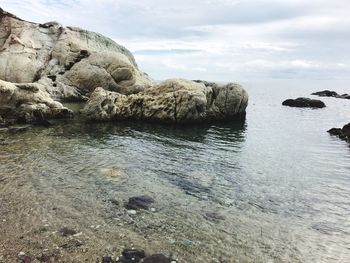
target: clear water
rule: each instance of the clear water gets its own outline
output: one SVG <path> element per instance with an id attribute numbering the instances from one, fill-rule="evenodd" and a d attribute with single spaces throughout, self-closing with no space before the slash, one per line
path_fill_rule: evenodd
<path id="1" fill-rule="evenodd" d="M 105 124 L 61 123 L 47 129 L 33 128 L 22 134 L 0 134 L 8 144 L 0 146 L 0 200 L 5 203 L 12 198 L 20 209 L 14 209 L 13 221 L 18 215 L 30 213 L 30 219 L 21 222 L 29 228 L 40 221 L 49 222 L 54 229 L 68 224 L 84 232 L 82 239 L 92 240 L 90 250 L 97 256 L 120 252 L 123 246 L 135 245 L 151 252 L 173 253 L 181 262 L 350 262 L 350 148 L 346 143 L 329 135 L 326 131 L 333 127 L 340 127 L 350 121 L 350 101 L 332 98 L 321 98 L 328 106 L 324 109 L 300 109 L 281 106 L 283 99 L 307 96 L 312 92 L 327 89 L 335 90 L 340 93 L 349 93 L 349 83 L 344 81 L 251 81 L 244 84 L 250 96 L 246 122 L 242 124 L 216 125 L 178 128 L 166 126 L 139 124 Z M 113 197 L 123 204 L 129 197 L 144 194 L 151 195 L 155 200 L 156 213 L 144 211 L 129 217 L 121 205 L 113 209 L 106 200 Z M 109 177 L 105 172 L 121 168 L 127 175 L 120 178 Z M 209 212 L 216 212 L 223 216 L 225 220 L 213 221 L 204 216 Z M 92 231 L 90 225 L 102 225 L 100 231 Z M 125 233 L 124 238 L 113 236 L 115 232 Z M 115 247 L 109 246 L 112 241 Z"/>

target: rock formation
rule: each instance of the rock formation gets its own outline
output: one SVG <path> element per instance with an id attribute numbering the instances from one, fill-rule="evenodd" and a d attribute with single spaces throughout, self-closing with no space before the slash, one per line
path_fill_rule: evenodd
<path id="1" fill-rule="evenodd" d="M 311 95 L 315 95 L 323 97 L 332 97 L 346 99 L 350 99 L 350 95 L 348 94 L 343 94 L 341 95 L 334 91 L 324 90 L 325 91 L 316 92 L 311 94 Z"/>
<path id="2" fill-rule="evenodd" d="M 38 123 L 42 124 L 46 118 L 66 118 L 71 116 L 72 112 L 68 109 L 62 106 L 62 104 L 52 99 L 47 92 L 43 91 L 41 85 L 37 83 L 23 84 L 16 84 L 0 80 L 0 119 L 4 119 L 3 122 L 11 124 L 20 122 L 27 123 Z"/>
<path id="3" fill-rule="evenodd" d="M 244 116 L 248 100 L 248 96 L 246 92 L 240 85 L 236 84 L 218 85 L 214 83 L 202 82 L 197 82 L 179 79 L 167 80 L 153 87 L 136 94 L 129 95 L 125 95 L 115 92 L 107 91 L 102 88 L 97 88 L 92 94 L 83 111 L 89 120 L 123 120 L 127 119 L 174 123 L 189 123 L 218 120 L 225 120 L 238 118 Z"/>
<path id="4" fill-rule="evenodd" d="M 333 128 L 328 131 L 329 134 L 339 137 L 341 139 L 346 141 L 350 143 L 350 123 L 347 124 L 342 127 L 344 128 Z"/>
<path id="5" fill-rule="evenodd" d="M 286 106 L 295 107 L 300 107 L 305 108 L 303 107 L 312 108 L 323 108 L 327 106 L 322 101 L 318 100 L 311 99 L 307 98 L 304 98 L 300 97 L 302 98 L 292 99 L 288 99 L 284 101 L 283 101 L 282 105 Z"/>
<path id="6" fill-rule="evenodd" d="M 0 97 L 1 105 L 0 120 L 12 118 L 16 120 L 20 119 L 29 122 L 34 121 L 33 112 L 37 115 L 43 117 L 67 116 L 71 113 L 58 102 L 78 101 L 86 104 L 83 112 L 89 120 L 122 120 L 127 119 L 179 123 L 186 123 L 217 120 L 235 119 L 244 115 L 248 100 L 248 96 L 244 89 L 237 84 L 220 85 L 213 83 L 199 81 L 195 82 L 186 80 L 171 80 L 165 81 L 158 85 L 146 74 L 139 70 L 134 58 L 130 51 L 108 38 L 96 33 L 73 27 L 64 27 L 56 22 L 51 22 L 40 24 L 25 21 L 0 9 L 0 76 L 1 84 Z M 7 94 L 10 90 L 16 95 L 10 99 Z M 25 97 L 26 104 L 20 100 Z M 11 115 L 5 109 L 11 109 Z"/>

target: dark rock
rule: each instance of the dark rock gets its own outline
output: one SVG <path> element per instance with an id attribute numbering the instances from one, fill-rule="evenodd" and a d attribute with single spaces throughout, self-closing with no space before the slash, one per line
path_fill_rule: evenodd
<path id="1" fill-rule="evenodd" d="M 337 97 L 340 95 L 337 92 L 328 90 L 324 90 L 324 91 L 315 92 L 310 95 L 315 95 L 323 97 Z"/>
<path id="2" fill-rule="evenodd" d="M 339 137 L 339 138 L 348 142 L 350 142 L 350 123 L 347 124 L 342 127 L 344 128 L 333 128 L 329 130 L 328 129 L 328 133 L 330 133 L 332 135 Z"/>
<path id="3" fill-rule="evenodd" d="M 102 259 L 102 263 L 114 263 L 117 262 L 113 260 L 112 257 L 108 256 L 104 256 Z"/>
<path id="4" fill-rule="evenodd" d="M 144 259 L 143 263 L 171 263 L 173 260 L 170 258 L 169 258 L 162 254 L 155 254 L 153 255 L 152 255 Z"/>
<path id="5" fill-rule="evenodd" d="M 311 95 L 315 95 L 323 97 L 332 97 L 346 99 L 350 99 L 350 95 L 348 94 L 344 94 L 340 95 L 336 92 L 335 91 L 323 90 L 325 91 L 316 92 L 311 94 Z"/>
<path id="6" fill-rule="evenodd" d="M 122 257 L 120 258 L 120 262 L 125 263 L 140 262 L 141 260 L 142 259 L 146 257 L 144 250 L 132 249 L 124 249 L 122 253 Z"/>
<path id="7" fill-rule="evenodd" d="M 342 136 L 343 134 L 343 133 L 341 128 L 333 128 L 329 130 L 328 129 L 328 133 L 332 134 L 330 135 L 338 136 Z"/>
<path id="8" fill-rule="evenodd" d="M 45 117 L 42 111 L 40 110 L 34 110 L 33 113 L 34 120 L 34 124 L 42 126 L 47 127 L 52 125 Z"/>
<path id="9" fill-rule="evenodd" d="M 322 101 L 318 100 L 311 99 L 307 98 L 298 98 L 296 99 L 288 99 L 283 102 L 282 105 L 286 106 L 295 107 L 300 107 L 317 108 L 322 108 L 327 106 Z"/>
<path id="10" fill-rule="evenodd" d="M 133 197 L 129 198 L 128 204 L 127 202 L 124 206 L 124 207 L 129 210 L 134 210 L 143 209 L 148 210 L 151 204 L 155 202 L 153 198 L 145 195 L 141 196 Z"/>
<path id="11" fill-rule="evenodd" d="M 77 234 L 77 232 L 75 230 L 67 228 L 68 227 L 65 227 L 61 229 L 60 228 L 59 232 L 61 235 L 65 237 Z"/>
<path id="12" fill-rule="evenodd" d="M 55 261 L 55 256 L 53 255 L 48 255 L 42 254 L 42 256 L 41 257 L 37 257 L 37 260 L 40 262 L 50 263 L 54 263 Z"/>

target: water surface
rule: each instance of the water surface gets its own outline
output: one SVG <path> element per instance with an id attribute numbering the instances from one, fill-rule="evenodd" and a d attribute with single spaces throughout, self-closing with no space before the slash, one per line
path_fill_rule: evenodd
<path id="1" fill-rule="evenodd" d="M 328 88 L 341 93 L 347 92 L 348 84 L 344 81 L 251 81 L 244 84 L 250 96 L 247 118 L 244 123 L 180 127 L 130 123 L 111 124 L 59 123 L 48 129 L 30 128 L 28 132 L 16 134 L 0 133 L 6 144 L 0 146 L 0 211 L 6 220 L 0 226 L 5 233 L 0 240 L 3 244 L 10 240 L 35 254 L 41 251 L 53 251 L 67 262 L 92 262 L 91 257 L 99 258 L 105 255 L 119 255 L 123 247 L 137 246 L 151 253 L 159 252 L 171 254 L 183 262 L 350 262 L 350 148 L 346 143 L 325 132 L 332 127 L 340 127 L 350 121 L 350 100 L 321 98 L 328 107 L 315 110 L 284 107 L 280 103 L 285 99 L 308 95 L 312 92 Z M 64 241 L 54 232 L 62 226 L 70 226 L 81 232 L 80 238 L 84 244 L 68 253 L 64 250 L 57 250 L 57 244 Z M 145 194 L 151 196 L 157 201 L 154 205 L 156 212 L 142 211 L 130 216 L 122 205 L 130 197 Z M 9 257 L 17 252 L 5 244 L 0 252 Z M 49 234 L 34 234 L 43 224 L 49 229 Z M 126 175 L 117 178 L 108 176 L 115 171 L 123 171 Z M 111 204 L 110 199 L 119 201 L 120 205 Z M 219 219 L 209 217 L 213 214 L 220 215 Z"/>

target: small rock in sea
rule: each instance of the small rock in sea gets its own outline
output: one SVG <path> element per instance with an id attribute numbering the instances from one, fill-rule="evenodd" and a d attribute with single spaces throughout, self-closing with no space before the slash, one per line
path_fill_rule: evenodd
<path id="1" fill-rule="evenodd" d="M 102 263 L 114 263 L 117 262 L 113 260 L 112 257 L 108 256 L 104 256 L 102 259 Z"/>
<path id="2" fill-rule="evenodd" d="M 224 220 L 225 220 L 225 216 L 222 215 L 216 212 L 207 212 L 204 217 L 208 220 L 215 221 L 213 222 L 218 222 Z"/>
<path id="3" fill-rule="evenodd" d="M 153 255 L 152 255 L 148 257 L 143 260 L 143 263 L 169 263 L 176 262 L 176 261 L 170 258 L 169 258 L 162 254 L 155 254 Z"/>
<path id="4" fill-rule="evenodd" d="M 141 196 L 138 196 L 129 198 L 128 204 L 127 202 L 124 206 L 124 207 L 129 210 L 134 210 L 143 209 L 148 210 L 151 204 L 152 204 L 155 202 L 153 198 L 149 196 L 145 195 Z"/>
<path id="5" fill-rule="evenodd" d="M 343 140 L 350 142 L 350 123 L 347 124 L 342 127 L 344 128 L 333 128 L 327 131 L 330 133 L 330 134 L 338 137 Z"/>
<path id="6" fill-rule="evenodd" d="M 156 209 L 154 208 L 150 208 L 151 213 L 152 212 L 156 212 Z"/>
<path id="7" fill-rule="evenodd" d="M 311 99 L 307 98 L 298 98 L 296 99 L 288 99 L 284 101 L 283 101 L 282 105 L 287 106 L 294 107 L 298 107 L 305 108 L 303 107 L 312 108 L 323 108 L 327 106 L 322 101 L 318 100 Z"/>
<path id="8" fill-rule="evenodd" d="M 137 211 L 135 210 L 127 210 L 127 213 L 130 215 L 136 215 L 137 213 Z"/>
<path id="9" fill-rule="evenodd" d="M 140 262 L 141 260 L 142 259 L 146 257 L 144 250 L 134 249 L 124 249 L 122 253 L 122 257 L 120 258 L 120 262 L 126 263 L 131 262 Z"/>
<path id="10" fill-rule="evenodd" d="M 334 91 L 326 90 L 318 92 L 316 92 L 311 94 L 311 95 L 315 95 L 323 97 L 333 97 L 343 99 L 350 99 L 350 95 L 348 94 L 343 94 L 341 95 Z"/>
<path id="11" fill-rule="evenodd" d="M 68 227 L 63 227 L 65 228 L 60 229 L 59 232 L 61 235 L 61 236 L 68 237 L 66 236 L 71 236 L 77 234 L 77 232 L 75 230 L 67 228 Z"/>

